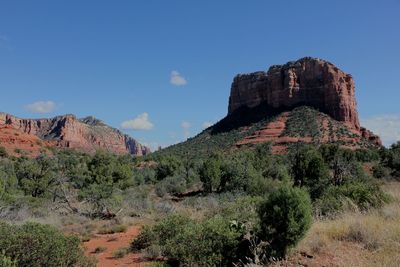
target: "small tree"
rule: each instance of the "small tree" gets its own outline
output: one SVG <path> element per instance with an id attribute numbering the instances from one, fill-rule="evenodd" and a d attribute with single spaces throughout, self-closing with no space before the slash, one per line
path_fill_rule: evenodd
<path id="1" fill-rule="evenodd" d="M 156 177 L 159 181 L 167 177 L 172 176 L 174 175 L 177 170 L 181 167 L 181 163 L 180 162 L 177 158 L 172 156 L 167 156 L 169 157 L 162 158 L 158 163 L 156 170 Z"/>
<path id="2" fill-rule="evenodd" d="M 220 186 L 221 174 L 221 161 L 219 156 L 218 155 L 214 155 L 205 161 L 201 167 L 200 166 L 199 173 L 200 179 L 203 184 L 204 192 L 206 193 L 210 193 L 215 189 Z"/>
<path id="3" fill-rule="evenodd" d="M 330 176 L 328 167 L 325 163 L 320 153 L 313 147 L 306 146 L 297 150 L 293 156 L 292 154 L 292 173 L 295 186 L 307 187 L 313 200 L 315 199 L 322 195 L 322 194 L 329 184 L 330 180 Z"/>
<path id="4" fill-rule="evenodd" d="M 56 184 L 57 172 L 57 162 L 52 158 L 43 155 L 33 160 L 29 159 L 25 159 L 21 160 L 17 166 L 17 170 L 16 172 L 19 183 L 21 187 L 24 191 L 26 195 L 30 195 L 33 197 L 45 197 L 49 192 Z"/>
<path id="5" fill-rule="evenodd" d="M 312 218 L 311 211 L 311 201 L 307 192 L 299 188 L 294 188 L 285 186 L 272 193 L 260 206 L 258 211 L 260 220 L 260 239 L 270 242 L 270 251 L 266 251 L 268 255 L 273 257 L 282 258 L 286 256 L 289 249 L 295 246 L 304 236 L 310 227 Z"/>

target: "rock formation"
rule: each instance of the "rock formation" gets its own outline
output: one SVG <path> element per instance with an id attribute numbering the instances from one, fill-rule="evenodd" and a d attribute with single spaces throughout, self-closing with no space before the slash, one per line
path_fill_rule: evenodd
<path id="1" fill-rule="evenodd" d="M 353 79 L 351 75 L 345 73 L 329 62 L 319 59 L 306 57 L 297 61 L 288 63 L 284 65 L 277 65 L 270 67 L 268 71 L 257 72 L 249 74 L 237 75 L 233 81 L 229 103 L 229 114 L 244 106 L 249 107 L 255 107 L 261 104 L 267 105 L 272 108 L 281 109 L 290 109 L 297 106 L 304 105 L 313 107 L 329 115 L 336 120 L 343 122 L 360 131 L 360 125 L 358 117 L 357 108 L 355 97 L 355 88 Z"/>
<path id="2" fill-rule="evenodd" d="M 284 65 L 277 65 L 270 67 L 268 71 L 264 71 L 247 74 L 236 75 L 232 84 L 227 117 L 244 117 L 241 115 L 251 113 L 248 108 L 256 110 L 265 110 L 273 115 L 286 111 L 285 116 L 267 125 L 261 130 L 239 142 L 240 145 L 272 141 L 275 146 L 299 141 L 306 142 L 316 141 L 317 143 L 336 142 L 346 143 L 349 148 L 365 147 L 366 142 L 378 146 L 382 145 L 380 138 L 364 128 L 360 126 L 355 95 L 355 86 L 352 76 L 342 71 L 333 64 L 321 59 L 306 57 L 296 61 L 289 62 Z M 344 128 L 338 125 L 333 131 L 329 131 L 327 124 L 328 120 L 320 116 L 318 120 L 321 135 L 320 138 L 305 136 L 298 138 L 285 135 L 285 126 L 288 114 L 295 108 L 301 106 L 309 106 L 322 112 L 348 128 L 351 138 L 337 135 L 335 129 Z"/>
<path id="3" fill-rule="evenodd" d="M 10 127 L 25 134 L 36 136 L 41 140 L 45 141 L 50 145 L 62 148 L 71 148 L 80 150 L 85 152 L 92 153 L 97 150 L 102 149 L 118 154 L 129 154 L 141 156 L 150 153 L 149 148 L 145 147 L 129 136 L 124 134 L 118 130 L 108 126 L 98 119 L 91 117 L 84 118 L 79 120 L 73 115 L 58 116 L 53 118 L 45 119 L 21 119 L 5 113 L 0 113 L 0 126 L 5 126 L 9 129 Z"/>

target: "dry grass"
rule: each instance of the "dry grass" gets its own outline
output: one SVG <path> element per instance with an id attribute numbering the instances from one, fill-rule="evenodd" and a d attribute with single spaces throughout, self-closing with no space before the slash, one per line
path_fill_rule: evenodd
<path id="1" fill-rule="evenodd" d="M 334 220 L 320 221 L 315 222 L 307 236 L 298 247 L 298 251 L 304 251 L 323 261 L 323 254 L 327 260 L 334 261 L 336 266 L 400 266 L 400 182 L 391 182 L 383 185 L 384 190 L 392 196 L 393 201 L 381 209 L 372 211 L 366 214 L 356 213 L 347 213 Z"/>

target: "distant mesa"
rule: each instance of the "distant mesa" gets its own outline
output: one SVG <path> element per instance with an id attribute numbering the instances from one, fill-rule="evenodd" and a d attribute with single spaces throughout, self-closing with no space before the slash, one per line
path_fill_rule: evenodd
<path id="1" fill-rule="evenodd" d="M 150 149 L 142 145 L 134 139 L 118 130 L 106 125 L 104 122 L 93 117 L 87 117 L 82 119 L 78 119 L 73 115 L 67 115 L 44 119 L 23 119 L 4 113 L 0 113 L 0 146 L 4 147 L 12 154 L 17 150 L 27 151 L 30 156 L 37 156 L 46 147 L 53 147 L 74 149 L 89 153 L 93 153 L 98 150 L 106 150 L 118 154 L 128 154 L 140 156 L 150 154 Z"/>
<path id="2" fill-rule="evenodd" d="M 352 133 L 377 145 L 381 145 L 380 138 L 364 128 L 360 126 L 355 95 L 355 84 L 351 75 L 344 72 L 330 62 L 321 59 L 309 57 L 305 57 L 296 61 L 289 62 L 283 65 L 275 65 L 270 67 L 268 71 L 261 71 L 248 74 L 240 74 L 235 77 L 232 84 L 228 110 L 228 117 L 236 113 L 240 113 L 240 110 L 256 108 L 275 114 L 285 111 L 290 111 L 299 106 L 309 106 L 328 115 L 335 120 L 346 125 Z M 268 135 L 271 131 L 277 133 L 279 128 L 283 134 L 288 115 L 287 113 L 279 117 L 278 121 L 266 126 Z M 326 140 L 331 140 L 331 138 L 326 138 Z"/>
<path id="3" fill-rule="evenodd" d="M 164 153 L 186 151 L 194 151 L 199 155 L 207 155 L 216 150 L 230 150 L 262 143 L 271 142 L 273 152 L 277 154 L 285 154 L 294 143 L 308 143 L 317 145 L 326 144 L 334 144 L 351 149 L 378 147 L 382 146 L 380 138 L 366 129 L 360 126 L 355 95 L 355 84 L 352 76 L 344 72 L 330 62 L 317 58 L 305 57 L 296 61 L 292 61 L 282 65 L 274 65 L 267 70 L 246 74 L 240 74 L 235 77 L 232 83 L 227 116 L 195 137 L 191 138 L 186 142 L 172 146 L 164 150 Z"/>
<path id="4" fill-rule="evenodd" d="M 229 103 L 229 115 L 242 106 L 251 107 L 255 107 L 262 104 L 278 109 L 288 109 L 303 105 L 311 106 L 329 115 L 336 120 L 343 122 L 355 129 L 360 129 L 360 125 L 357 110 L 357 106 L 355 96 L 355 86 L 352 76 L 343 72 L 333 64 L 321 59 L 306 57 L 297 61 L 289 62 L 284 65 L 275 65 L 269 68 L 266 72 L 262 71 L 249 74 L 240 74 L 235 77 L 232 85 Z"/>

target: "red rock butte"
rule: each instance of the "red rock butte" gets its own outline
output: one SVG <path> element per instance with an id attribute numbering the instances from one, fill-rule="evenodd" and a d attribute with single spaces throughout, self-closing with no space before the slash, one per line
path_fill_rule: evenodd
<path id="1" fill-rule="evenodd" d="M 0 130 L 2 134 L 13 133 L 11 138 L 2 138 L 0 145 L 9 150 L 15 148 L 21 148 L 25 151 L 24 147 L 19 147 L 19 143 L 24 143 L 20 140 L 15 140 L 15 136 L 31 136 L 30 140 L 40 140 L 32 143 L 40 144 L 40 141 L 44 141 L 47 147 L 53 147 L 77 149 L 84 152 L 91 153 L 101 149 L 118 154 L 130 154 L 140 156 L 150 153 L 150 149 L 142 145 L 130 136 L 124 134 L 118 130 L 108 126 L 101 121 L 93 117 L 89 117 L 82 119 L 78 119 L 73 115 L 58 116 L 53 118 L 39 119 L 23 119 L 4 113 L 0 113 Z M 39 153 L 36 148 L 36 153 L 31 153 L 32 157 Z M 33 151 L 34 145 L 31 146 Z"/>
<path id="2" fill-rule="evenodd" d="M 289 62 L 284 65 L 275 65 L 270 67 L 268 71 L 263 71 L 247 74 L 240 74 L 235 77 L 232 85 L 228 111 L 229 114 L 243 106 L 250 107 L 255 107 L 262 104 L 268 105 L 272 108 L 285 108 L 289 109 L 298 106 L 305 105 L 313 107 L 329 115 L 336 120 L 343 122 L 355 129 L 360 130 L 360 125 L 357 110 L 357 105 L 355 97 L 355 86 L 352 76 L 342 71 L 334 65 L 324 60 L 308 57 L 295 61 Z"/>
<path id="3" fill-rule="evenodd" d="M 295 108 L 301 106 L 310 106 L 328 115 L 335 120 L 349 127 L 352 132 L 374 144 L 379 146 L 382 144 L 380 138 L 360 125 L 357 109 L 357 104 L 355 96 L 355 84 L 351 75 L 344 72 L 330 62 L 317 58 L 305 57 L 296 61 L 292 61 L 282 65 L 275 65 L 270 67 L 268 71 L 261 71 L 248 74 L 240 74 L 235 77 L 232 84 L 228 110 L 228 116 L 235 113 L 240 113 L 241 108 L 267 107 L 268 110 L 290 111 Z M 285 126 L 285 122 L 280 122 L 280 127 L 282 132 Z M 271 128 L 276 129 L 274 124 L 267 129 Z M 272 139 L 268 135 L 268 140 Z"/>

